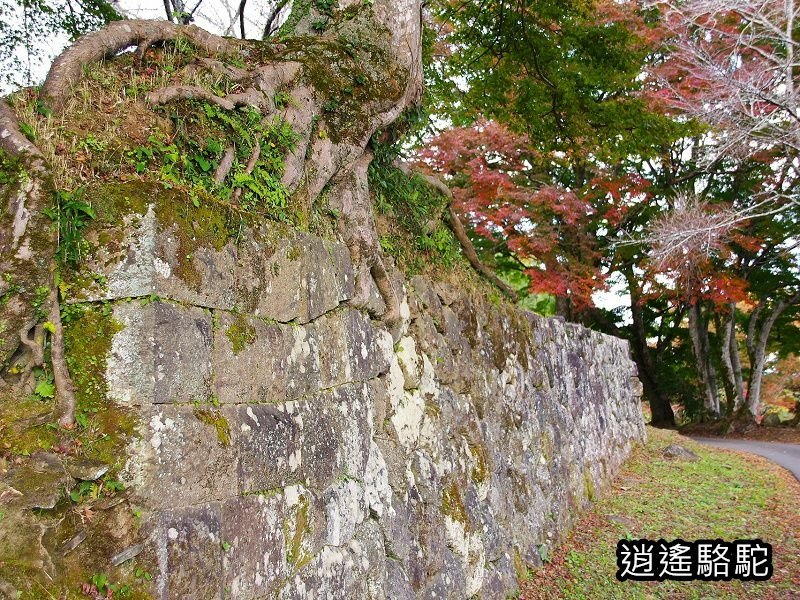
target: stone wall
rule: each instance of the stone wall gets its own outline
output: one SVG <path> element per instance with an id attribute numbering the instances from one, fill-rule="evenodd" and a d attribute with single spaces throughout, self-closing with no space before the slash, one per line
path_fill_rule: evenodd
<path id="1" fill-rule="evenodd" d="M 559 320 L 536 317 L 418 277 L 403 283 L 404 328 L 398 343 L 363 312 L 347 305 L 353 291 L 352 267 L 344 246 L 278 226 L 244 231 L 237 241 L 204 246 L 175 223 L 165 222 L 151 206 L 94 235 L 94 256 L 85 267 L 74 303 L 110 303 L 118 322 L 106 368 L 109 397 L 139 413 L 141 438 L 133 443 L 124 473 L 141 511 L 145 548 L 140 558 L 151 562 L 157 598 L 502 598 L 515 590 L 517 569 L 539 562 L 568 530 L 578 510 L 607 484 L 631 449 L 645 434 L 639 403 L 640 388 L 626 343 Z"/>

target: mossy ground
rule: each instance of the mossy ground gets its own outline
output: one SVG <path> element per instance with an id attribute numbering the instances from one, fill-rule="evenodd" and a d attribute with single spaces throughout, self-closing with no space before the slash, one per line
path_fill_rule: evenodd
<path id="1" fill-rule="evenodd" d="M 581 520 L 572 534 L 544 567 L 523 578 L 520 597 L 527 600 L 572 599 L 738 599 L 748 598 L 779 599 L 797 598 L 800 588 L 800 484 L 787 472 L 765 459 L 715 449 L 695 443 L 675 433 L 650 428 L 648 444 L 635 450 L 630 461 L 614 482 L 612 487 Z M 773 545 L 774 576 L 769 582 L 673 582 L 649 583 L 616 581 L 616 542 L 629 536 L 636 539 L 721 539 L 728 541 L 759 538 Z M 699 462 L 671 461 L 663 457 L 662 450 L 671 443 L 682 444 L 701 456 Z M 630 520 L 631 526 L 611 520 L 612 516 Z"/>

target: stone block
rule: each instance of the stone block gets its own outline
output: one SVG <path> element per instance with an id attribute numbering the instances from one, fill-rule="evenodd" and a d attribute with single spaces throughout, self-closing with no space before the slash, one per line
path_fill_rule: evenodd
<path id="1" fill-rule="evenodd" d="M 115 304 L 113 316 L 123 327 L 112 339 L 111 352 L 107 360 L 106 376 L 109 397 L 118 402 L 130 405 L 201 402 L 210 398 L 211 368 L 212 320 L 209 312 L 200 308 L 183 306 L 157 301 L 144 305 L 138 301 Z"/>
<path id="2" fill-rule="evenodd" d="M 211 407 L 203 407 L 162 405 L 145 410 L 143 414 L 142 439 L 136 447 L 137 457 L 133 464 L 138 465 L 138 469 L 128 473 L 137 485 L 138 492 L 148 499 L 148 503 L 159 508 L 170 508 L 220 500 L 235 496 L 238 491 L 238 448 L 231 444 L 230 413 Z"/>
<path id="3" fill-rule="evenodd" d="M 155 543 L 160 572 L 155 578 L 156 597 L 166 600 L 173 598 L 195 598 L 199 600 L 217 600 L 223 597 L 223 541 L 220 536 L 221 527 L 220 504 L 204 504 L 197 506 L 163 511 L 157 517 L 153 527 L 152 538 Z"/>
<path id="4" fill-rule="evenodd" d="M 214 389 L 220 403 L 278 403 L 296 399 L 316 391 L 320 388 L 319 363 L 317 344 L 312 327 L 269 324 L 254 318 L 220 311 L 214 331 L 213 365 L 215 376 Z"/>
<path id="5" fill-rule="evenodd" d="M 228 408 L 226 412 L 230 417 L 232 443 L 237 449 L 239 455 L 238 470 L 238 488 L 241 495 L 262 491 L 273 491 L 301 481 L 301 444 L 304 434 L 302 430 L 303 423 L 298 413 L 288 411 L 286 405 L 242 405 Z"/>
<path id="6" fill-rule="evenodd" d="M 146 297 L 151 295 L 208 308 L 231 309 L 235 302 L 235 288 L 234 284 L 237 255 L 236 247 L 231 241 L 218 249 L 203 246 L 192 228 L 195 224 L 175 223 L 167 220 L 155 210 L 155 205 L 149 203 L 143 215 L 133 212 L 124 216 L 121 223 L 100 223 L 87 233 L 87 238 L 93 249 L 78 271 L 65 277 L 71 288 L 71 302 L 81 302 Z"/>
<path id="7" fill-rule="evenodd" d="M 269 597 L 279 589 L 289 573 L 285 550 L 284 523 L 286 505 L 283 494 L 253 495 L 229 500 L 222 504 L 220 538 L 226 544 L 222 562 L 224 587 L 232 598 L 256 598 Z"/>

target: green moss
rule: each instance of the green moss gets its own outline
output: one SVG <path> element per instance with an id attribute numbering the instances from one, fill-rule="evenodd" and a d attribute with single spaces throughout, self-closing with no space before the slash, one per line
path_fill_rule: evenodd
<path id="1" fill-rule="evenodd" d="M 76 389 L 76 412 L 79 423 L 83 422 L 77 431 L 82 440 L 82 445 L 87 455 L 112 465 L 119 464 L 125 455 L 125 448 L 136 427 L 136 419 L 133 412 L 116 404 L 107 397 L 108 386 L 105 378 L 107 358 L 110 354 L 112 337 L 124 327 L 112 317 L 111 305 L 66 305 L 62 312 L 65 335 L 65 351 L 67 363 Z"/>
<path id="2" fill-rule="evenodd" d="M 281 39 L 293 34 L 300 22 L 306 18 L 311 12 L 313 4 L 311 0 L 295 0 L 292 4 L 291 10 L 289 16 L 277 32 L 277 37 Z"/>
<path id="3" fill-rule="evenodd" d="M 426 400 L 425 405 L 425 414 L 433 418 L 437 419 L 441 417 L 441 409 L 439 405 L 432 402 Z"/>
<path id="4" fill-rule="evenodd" d="M 291 261 L 296 261 L 301 257 L 302 253 L 301 249 L 297 246 L 293 245 L 287 250 L 286 258 Z"/>
<path id="5" fill-rule="evenodd" d="M 143 215 L 147 212 L 149 204 L 156 201 L 160 196 L 164 187 L 154 182 L 133 181 L 131 182 L 112 182 L 96 184 L 87 187 L 84 197 L 94 208 L 96 215 L 93 225 L 95 227 L 121 226 L 125 217 L 132 214 Z M 105 231 L 105 236 L 112 236 L 111 232 Z M 104 241 L 110 241 L 113 237 L 107 237 Z"/>
<path id="6" fill-rule="evenodd" d="M 596 496 L 594 482 L 591 472 L 588 466 L 586 466 L 583 471 L 583 480 L 585 492 L 586 497 L 591 501 L 596 501 Z"/>
<path id="7" fill-rule="evenodd" d="M 234 214 L 215 203 L 207 201 L 199 207 L 194 207 L 186 194 L 173 194 L 174 202 L 159 202 L 156 206 L 156 213 L 160 226 L 166 228 L 173 226 L 178 241 L 176 275 L 193 290 L 201 292 L 204 282 L 194 263 L 194 253 L 201 248 L 211 248 L 220 251 L 236 232 L 231 220 L 235 218 Z"/>
<path id="8" fill-rule="evenodd" d="M 236 315 L 234 322 L 230 325 L 226 331 L 226 335 L 231 343 L 234 355 L 238 355 L 248 345 L 253 343 L 256 338 L 255 328 L 247 320 L 243 315 Z"/>
<path id="9" fill-rule="evenodd" d="M 450 269 L 462 260 L 460 246 L 452 233 L 442 221 L 444 212 L 447 208 L 448 199 L 417 176 L 410 176 L 389 164 L 374 161 L 369 168 L 369 185 L 374 195 L 377 212 L 391 224 L 392 230 L 380 238 L 382 250 L 393 257 L 401 268 L 410 276 L 428 271 L 432 268 Z"/>
<path id="10" fill-rule="evenodd" d="M 469 443 L 470 452 L 475 462 L 471 470 L 470 476 L 473 482 L 477 484 L 485 483 L 489 478 L 491 474 L 490 459 L 488 452 L 485 446 L 481 444 L 477 444 Z"/>
<path id="11" fill-rule="evenodd" d="M 204 282 L 194 263 L 194 253 L 202 247 L 220 251 L 232 239 L 238 235 L 241 228 L 253 222 L 255 218 L 211 196 L 203 196 L 203 202 L 195 207 L 189 190 L 179 187 L 170 188 L 155 182 L 129 182 L 100 184 L 87 189 L 85 197 L 92 205 L 97 215 L 89 230 L 94 231 L 98 246 L 102 246 L 109 252 L 126 251 L 121 245 L 128 228 L 124 225 L 126 217 L 145 216 L 149 206 L 153 206 L 159 230 L 171 232 L 177 242 L 175 274 L 188 286 L 196 291 L 201 291 Z M 82 282 L 88 282 L 87 278 L 96 278 L 95 274 L 80 271 L 68 277 L 68 285 L 79 290 Z"/>
<path id="12" fill-rule="evenodd" d="M 542 457 L 543 455 L 548 466 L 549 465 L 552 464 L 554 448 L 553 440 L 548 430 L 543 430 L 540 441 L 540 450 Z"/>
<path id="13" fill-rule="evenodd" d="M 443 514 L 462 524 L 466 527 L 468 524 L 468 518 L 459 487 L 456 482 L 452 482 L 443 488 L 442 495 L 442 510 Z"/>
<path id="14" fill-rule="evenodd" d="M 51 402 L 43 401 L 34 396 L 22 397 L 5 397 L 0 395 L 0 428 L 3 432 L 3 441 L 7 444 L 11 453 L 20 456 L 27 456 L 38 450 L 49 450 L 59 442 L 58 430 L 51 425 L 53 418 L 48 418 L 52 407 Z"/>
<path id="15" fill-rule="evenodd" d="M 203 423 L 214 427 L 216 431 L 219 443 L 223 446 L 229 446 L 231 442 L 231 433 L 230 426 L 226 418 L 220 411 L 206 408 L 196 408 L 193 412 L 194 416 Z"/>
<path id="16" fill-rule="evenodd" d="M 293 515 L 284 522 L 284 534 L 287 545 L 286 554 L 287 562 L 296 570 L 300 570 L 312 560 L 313 556 L 304 549 L 303 545 L 304 539 L 312 532 L 310 518 L 310 500 L 304 495 L 299 498 L 298 503 L 293 510 Z"/>

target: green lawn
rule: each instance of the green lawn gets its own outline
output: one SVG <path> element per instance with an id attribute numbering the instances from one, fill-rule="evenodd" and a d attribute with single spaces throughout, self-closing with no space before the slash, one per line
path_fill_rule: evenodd
<path id="1" fill-rule="evenodd" d="M 531 572 L 522 585 L 521 598 L 528 600 L 557 598 L 580 599 L 645 599 L 766 598 L 783 599 L 800 598 L 800 486 L 789 473 L 763 459 L 702 446 L 675 433 L 648 428 L 648 444 L 635 450 L 627 465 L 604 495 L 581 520 L 573 533 L 543 568 Z M 625 537 L 670 540 L 680 538 L 687 541 L 720 538 L 727 541 L 758 538 L 773 545 L 774 576 L 770 581 L 761 583 L 675 582 L 645 583 L 616 581 L 616 542 Z M 661 452 L 670 443 L 678 443 L 694 451 L 701 459 L 695 462 L 665 459 Z"/>

